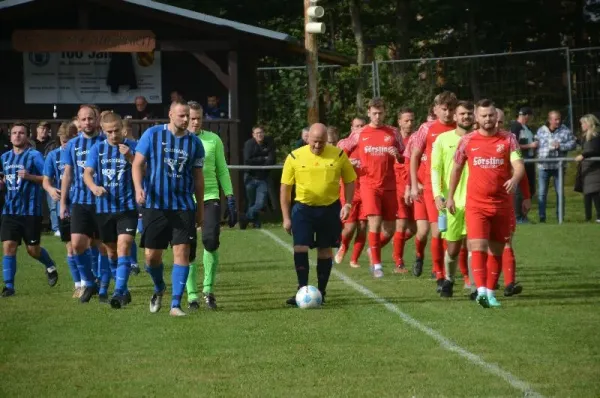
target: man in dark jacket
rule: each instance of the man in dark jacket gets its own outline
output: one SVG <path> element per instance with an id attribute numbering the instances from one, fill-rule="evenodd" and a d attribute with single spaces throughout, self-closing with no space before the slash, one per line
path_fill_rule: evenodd
<path id="1" fill-rule="evenodd" d="M 260 227 L 259 212 L 265 207 L 268 196 L 268 182 L 269 170 L 248 170 L 244 177 L 247 201 L 247 209 L 246 214 L 240 216 L 240 228 L 245 229 L 250 221 L 256 227 Z M 266 166 L 275 164 L 275 150 L 274 143 L 271 137 L 266 137 L 262 127 L 253 127 L 253 138 L 249 139 L 244 145 L 244 164 L 254 166 Z"/>
<path id="2" fill-rule="evenodd" d="M 55 139 L 52 138 L 52 133 L 50 128 L 50 124 L 46 121 L 40 121 L 36 129 L 36 136 L 32 137 L 35 148 L 38 151 L 45 157 L 52 150 L 59 146 Z"/>

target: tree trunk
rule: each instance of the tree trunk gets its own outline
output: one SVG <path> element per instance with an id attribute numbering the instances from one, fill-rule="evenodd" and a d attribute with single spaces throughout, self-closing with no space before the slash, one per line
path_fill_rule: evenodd
<path id="1" fill-rule="evenodd" d="M 358 0 L 348 0 L 352 26 L 357 50 L 357 61 L 359 73 L 359 77 L 357 87 L 356 101 L 357 111 L 362 113 L 364 108 L 363 89 L 364 89 L 363 66 L 366 61 L 366 52 L 362 26 L 360 16 L 360 9 Z"/>

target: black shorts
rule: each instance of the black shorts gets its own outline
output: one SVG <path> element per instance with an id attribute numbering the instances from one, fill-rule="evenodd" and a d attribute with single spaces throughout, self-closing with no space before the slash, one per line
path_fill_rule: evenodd
<path id="1" fill-rule="evenodd" d="M 119 235 L 127 234 L 128 235 L 135 236 L 137 227 L 138 218 L 138 214 L 137 210 L 132 210 L 119 213 L 107 213 L 97 214 L 96 218 L 98 226 L 100 240 L 104 243 L 116 243 Z"/>
<path id="2" fill-rule="evenodd" d="M 0 234 L 0 239 L 2 242 L 7 241 L 15 241 L 19 246 L 23 240 L 27 246 L 35 246 L 40 245 L 42 226 L 42 216 L 28 216 L 2 215 L 1 219 Z"/>
<path id="3" fill-rule="evenodd" d="M 300 203 L 296 203 L 292 210 L 292 229 L 293 241 L 295 246 L 308 246 L 311 248 L 328 248 L 339 247 L 342 224 L 340 218 L 340 214 L 341 206 L 339 200 L 328 206 L 310 206 Z"/>
<path id="4" fill-rule="evenodd" d="M 196 243 L 197 237 L 195 223 L 195 210 L 171 210 L 149 209 L 142 209 L 142 216 L 143 230 L 140 243 L 140 247 L 151 249 L 156 249 L 163 250 L 167 248 L 169 243 L 173 246 L 181 244 L 190 244 L 192 249 Z"/>
<path id="5" fill-rule="evenodd" d="M 71 217 L 63 219 L 59 219 L 59 227 L 60 237 L 62 242 L 67 242 L 71 241 Z"/>
<path id="6" fill-rule="evenodd" d="M 94 239 L 99 239 L 99 232 L 96 220 L 96 205 L 78 204 L 73 204 L 71 210 L 71 234 L 82 234 Z"/>
<path id="7" fill-rule="evenodd" d="M 215 199 L 216 200 L 208 200 L 204 202 L 204 217 L 202 227 L 202 242 L 205 249 L 210 252 L 216 251 L 220 245 L 220 232 L 221 210 L 220 201 Z M 196 256 L 197 244 L 195 240 L 191 245 L 190 252 L 190 262 L 195 260 Z"/>

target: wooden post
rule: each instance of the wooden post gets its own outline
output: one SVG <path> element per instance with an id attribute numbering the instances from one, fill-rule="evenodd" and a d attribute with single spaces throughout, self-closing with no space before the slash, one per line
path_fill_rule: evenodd
<path id="1" fill-rule="evenodd" d="M 307 97 L 308 119 L 309 125 L 319 122 L 318 91 L 318 55 L 317 38 L 316 34 L 308 33 L 305 28 L 305 42 L 306 60 L 308 76 L 308 88 Z M 311 5 L 311 0 L 304 0 L 305 27 L 310 22 L 310 18 L 308 15 L 308 9 Z"/>

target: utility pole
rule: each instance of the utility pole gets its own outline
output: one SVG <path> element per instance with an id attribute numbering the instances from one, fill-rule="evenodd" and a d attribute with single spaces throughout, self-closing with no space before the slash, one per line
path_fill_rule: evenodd
<path id="1" fill-rule="evenodd" d="M 324 7 L 316 6 L 318 0 L 304 0 L 305 30 L 305 44 L 306 60 L 308 76 L 308 90 L 307 95 L 308 121 L 309 125 L 319 122 L 318 81 L 318 57 L 317 34 L 321 34 L 325 32 L 325 24 L 315 20 L 324 16 Z"/>

